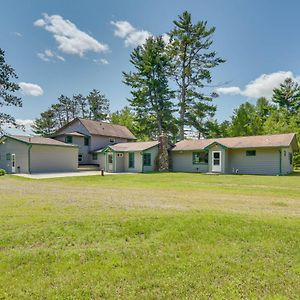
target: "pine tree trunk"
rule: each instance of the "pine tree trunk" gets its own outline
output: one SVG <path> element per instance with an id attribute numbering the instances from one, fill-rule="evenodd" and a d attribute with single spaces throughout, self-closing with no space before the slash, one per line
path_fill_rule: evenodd
<path id="1" fill-rule="evenodd" d="M 185 78 L 183 78 L 182 81 L 181 95 L 180 104 L 180 109 L 179 113 L 180 117 L 179 134 L 179 138 L 180 140 L 184 140 L 185 137 L 184 132 L 184 124 L 186 109 L 186 91 L 185 82 Z"/>

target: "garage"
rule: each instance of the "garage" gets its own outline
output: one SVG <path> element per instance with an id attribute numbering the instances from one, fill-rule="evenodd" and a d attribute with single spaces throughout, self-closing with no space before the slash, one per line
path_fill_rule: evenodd
<path id="1" fill-rule="evenodd" d="M 0 138 L 0 168 L 4 169 L 7 173 L 37 173 L 60 172 L 73 172 L 77 170 L 78 166 L 78 146 L 61 142 L 53 139 L 35 136 L 33 137 L 16 135 L 12 136 L 5 135 Z"/>

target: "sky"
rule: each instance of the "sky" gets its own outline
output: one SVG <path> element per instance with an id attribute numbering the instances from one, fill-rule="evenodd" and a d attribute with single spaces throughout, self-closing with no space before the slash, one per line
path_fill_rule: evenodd
<path id="1" fill-rule="evenodd" d="M 220 95 L 215 101 L 217 108 L 216 118 L 221 121 L 229 118 L 237 106 L 246 101 L 253 103 L 261 96 L 271 97 L 273 88 L 279 85 L 288 76 L 300 82 L 300 58 L 299 19 L 300 1 L 294 0 L 205 0 L 186 1 L 166 0 L 139 0 L 81 1 L 54 0 L 34 1 L 0 0 L 0 48 L 5 50 L 6 62 L 12 66 L 18 75 L 17 81 L 22 89 L 16 94 L 22 97 L 23 108 L 0 109 L 12 114 L 20 123 L 25 124 L 28 132 L 31 122 L 52 105 L 61 94 L 69 96 L 78 93 L 87 95 L 94 87 L 104 93 L 111 102 L 111 111 L 119 110 L 128 104 L 127 99 L 130 95 L 130 90 L 122 81 L 122 72 L 134 70 L 129 61 L 132 50 L 152 35 L 164 35 L 172 29 L 172 23 L 184 10 L 191 11 L 193 22 L 204 20 L 210 26 L 216 27 L 211 49 L 227 61 L 212 71 L 211 91 L 217 91 Z"/>

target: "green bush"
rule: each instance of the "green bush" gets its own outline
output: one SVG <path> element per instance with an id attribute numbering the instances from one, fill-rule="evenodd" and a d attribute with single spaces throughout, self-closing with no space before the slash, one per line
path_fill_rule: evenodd
<path id="1" fill-rule="evenodd" d="M 6 173 L 7 172 L 3 169 L 0 169 L 0 176 L 4 176 Z"/>

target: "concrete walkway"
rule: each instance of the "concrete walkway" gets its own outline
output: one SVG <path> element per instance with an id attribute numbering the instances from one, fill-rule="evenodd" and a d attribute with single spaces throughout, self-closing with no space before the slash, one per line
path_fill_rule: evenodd
<path id="1" fill-rule="evenodd" d="M 90 176 L 101 176 L 100 171 L 81 171 L 79 172 L 70 172 L 50 173 L 46 173 L 26 174 L 14 174 L 14 176 L 16 176 L 33 179 L 43 179 L 54 178 L 71 177 Z M 105 171 L 104 175 L 111 175 L 130 174 L 135 174 L 133 173 L 124 173 L 126 172 L 118 173 L 106 173 Z"/>

